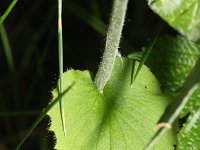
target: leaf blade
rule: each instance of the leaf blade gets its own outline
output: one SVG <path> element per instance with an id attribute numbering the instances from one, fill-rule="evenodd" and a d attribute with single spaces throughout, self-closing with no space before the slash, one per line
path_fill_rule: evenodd
<path id="1" fill-rule="evenodd" d="M 170 0 L 150 0 L 148 3 L 149 7 L 156 13 L 161 17 L 171 26 L 183 35 L 187 37 L 190 40 L 197 42 L 199 42 L 200 38 L 200 24 L 199 26 L 200 18 L 200 1 L 198 0 L 189 0 L 191 1 L 185 0 L 176 1 Z"/>
<path id="2" fill-rule="evenodd" d="M 163 38 L 159 38 L 159 39 L 155 46 L 155 50 L 151 53 L 151 55 L 147 61 L 148 66 L 152 69 L 153 72 L 160 81 L 161 82 L 162 90 L 166 93 L 171 95 L 175 99 L 179 94 L 180 96 L 180 89 L 183 84 L 186 80 L 186 78 L 192 70 L 194 66 L 196 62 L 196 65 L 199 61 L 200 54 L 200 50 L 199 46 L 183 38 L 178 36 L 177 38 L 167 37 Z M 183 116 L 188 114 L 192 115 L 199 109 L 199 105 L 198 100 L 200 89 L 198 86 L 197 89 L 192 96 L 182 111 L 180 116 L 184 117 Z M 194 134 L 190 133 L 191 137 L 195 140 L 191 141 L 190 142 L 190 138 L 183 132 L 184 128 L 186 128 L 191 117 L 190 116 L 188 120 L 185 124 L 184 127 L 179 134 L 179 138 L 180 144 L 178 148 L 183 146 L 181 145 L 185 145 L 189 146 L 189 143 L 192 143 L 193 148 L 198 147 L 199 149 L 198 142 L 194 142 L 194 141 L 198 141 L 198 136 L 192 136 Z M 194 79 L 197 78 L 198 74 L 197 73 L 195 78 L 191 77 L 193 79 L 188 79 L 191 80 L 194 84 Z M 196 128 L 200 128 L 199 124 L 197 124 Z M 182 148 L 187 150 L 187 147 Z M 199 129 L 195 129 L 193 130 L 197 130 Z"/>
<path id="3" fill-rule="evenodd" d="M 132 85 L 134 81 L 137 77 L 140 71 L 146 60 L 151 52 L 152 49 L 158 38 L 163 26 L 164 25 L 162 21 L 160 21 L 157 26 L 155 32 L 153 33 L 152 38 L 150 42 L 146 48 L 143 54 L 139 65 L 137 69 L 136 70 L 135 76 L 133 72 L 132 74 L 134 75 L 132 82 L 131 80 L 131 85 Z"/>
<path id="4" fill-rule="evenodd" d="M 64 97 L 66 104 L 65 106 L 67 111 L 65 111 L 68 137 L 64 137 L 64 136 L 58 127 L 61 123 L 60 119 L 56 115 L 57 105 L 49 112 L 52 122 L 50 129 L 54 131 L 57 138 L 57 144 L 55 148 L 62 150 L 64 146 L 67 149 L 95 149 L 132 149 L 137 148 L 142 149 L 145 145 L 146 139 L 150 139 L 155 131 L 155 125 L 165 108 L 170 100 L 163 95 L 159 88 L 159 84 L 148 68 L 147 69 L 144 65 L 141 71 L 141 75 L 136 79 L 135 84 L 132 88 L 130 87 L 132 60 L 123 58 L 123 64 L 119 57 L 116 61 L 111 77 L 104 89 L 103 93 L 99 92 L 94 85 L 88 72 L 84 71 L 83 72 L 71 70 L 65 73 L 63 77 L 66 84 L 67 85 L 76 80 L 76 86 Z M 160 149 L 167 147 L 173 150 L 173 145 L 176 141 L 172 130 L 166 134 L 166 135 L 160 142 L 157 149 Z M 135 68 L 140 64 L 137 61 Z M 56 91 L 54 91 L 54 96 L 56 96 Z M 158 109 L 152 109 L 151 106 Z"/>

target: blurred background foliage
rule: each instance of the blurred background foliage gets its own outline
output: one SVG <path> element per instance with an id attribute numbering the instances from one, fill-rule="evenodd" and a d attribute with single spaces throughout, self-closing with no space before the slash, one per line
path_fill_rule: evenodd
<path id="1" fill-rule="evenodd" d="M 1 33 L 0 42 L 0 150 L 13 149 L 25 134 L 33 122 L 39 114 L 47 105 L 51 98 L 51 90 L 55 87 L 58 78 L 57 25 L 57 1 L 53 0 L 19 0 L 16 5 L 3 24 L 0 29 Z M 111 12 L 112 5 L 112 1 L 102 0 L 63 0 L 63 25 L 64 47 L 64 70 L 71 69 L 90 70 L 95 75 L 101 58 L 104 47 L 106 30 Z M 148 8 L 146 1 L 134 0 L 129 1 L 128 9 L 120 50 L 123 56 L 136 51 L 140 51 L 141 47 L 145 46 L 155 29 L 160 19 Z M 37 128 L 32 135 L 24 145 L 22 149 L 53 149 L 53 134 L 47 132 L 49 121 L 47 117 Z M 12 1 L 10 0 L 0 0 L 0 14 L 3 14 Z M 171 29 L 166 24 L 161 34 L 173 34 L 176 32 Z"/>

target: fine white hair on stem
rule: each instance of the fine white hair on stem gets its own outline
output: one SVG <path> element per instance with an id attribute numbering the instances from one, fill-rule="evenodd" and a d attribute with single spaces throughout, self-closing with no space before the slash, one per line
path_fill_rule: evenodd
<path id="1" fill-rule="evenodd" d="M 99 70 L 97 72 L 94 82 L 99 90 L 102 92 L 104 87 L 106 84 L 111 74 L 114 64 L 118 51 L 119 44 L 125 19 L 125 16 L 127 8 L 128 0 L 114 0 L 113 8 L 112 10 L 110 22 L 108 29 L 106 40 L 105 50 L 103 54 L 102 60 L 100 64 Z"/>

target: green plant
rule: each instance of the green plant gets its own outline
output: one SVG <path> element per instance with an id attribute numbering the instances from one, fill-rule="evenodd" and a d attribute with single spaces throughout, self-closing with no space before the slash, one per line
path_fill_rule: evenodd
<path id="1" fill-rule="evenodd" d="M 79 103 L 88 103 L 83 100 L 89 101 L 90 105 L 93 103 L 93 105 L 98 102 L 90 102 L 90 96 L 81 93 L 89 93 L 93 90 L 85 85 L 81 88 L 77 88 L 74 92 L 73 90 L 66 96 L 65 101 L 75 101 L 75 104 L 70 104 L 71 102 L 68 103 L 69 106 L 65 106 L 66 109 L 69 109 L 69 113 L 64 114 L 73 121 L 68 120 L 69 135 L 65 142 L 60 142 L 60 139 L 66 139 L 61 135 L 61 131 L 57 130 L 56 128 L 58 121 L 54 115 L 58 110 L 50 111 L 50 115 L 52 120 L 52 125 L 51 130 L 53 130 L 58 138 L 56 148 L 61 149 L 65 147 L 77 149 L 85 149 L 89 148 L 94 149 L 95 146 L 98 149 L 112 149 L 110 148 L 119 149 L 132 149 L 136 148 L 141 149 L 146 145 L 145 142 L 141 144 L 141 145 L 137 143 L 136 136 L 134 139 L 134 131 L 129 138 L 129 135 L 126 131 L 131 132 L 127 128 L 120 125 L 131 120 L 131 118 L 127 118 L 123 116 L 118 115 L 112 112 L 114 108 L 120 112 L 120 105 L 117 107 L 115 103 L 123 105 L 128 100 L 129 90 L 125 88 L 131 88 L 130 85 L 134 84 L 133 85 L 136 89 L 131 92 L 137 93 L 137 89 L 138 89 L 136 81 L 132 83 L 130 76 L 135 73 L 127 73 L 126 69 L 122 70 L 123 74 L 121 73 L 116 73 L 117 77 L 110 75 L 111 71 L 115 75 L 115 71 L 112 68 L 112 64 L 115 62 L 118 67 L 127 68 L 126 61 L 122 58 L 121 66 L 115 61 L 116 55 L 116 51 L 119 44 L 121 29 L 122 25 L 117 26 L 116 21 L 119 19 L 115 16 L 121 17 L 118 13 L 122 14 L 122 21 L 124 16 L 124 12 L 119 12 L 120 8 L 125 10 L 126 2 L 121 2 L 124 4 L 117 5 L 117 2 L 114 2 L 113 8 L 113 12 L 110 24 L 110 28 L 108 31 L 106 47 L 102 62 L 98 73 L 95 80 L 97 87 L 103 94 L 104 99 L 101 100 L 92 94 L 92 99 L 96 101 L 105 101 L 108 105 L 103 105 L 104 110 L 102 115 L 102 110 L 101 106 L 94 107 L 99 114 L 94 117 L 95 119 L 98 118 L 97 123 L 93 127 L 89 127 L 89 131 L 83 129 L 91 118 L 94 123 L 95 123 L 91 116 L 87 116 L 90 111 L 89 109 L 83 110 L 89 106 L 82 105 L 79 109 Z M 198 60 L 196 66 L 193 71 L 187 79 L 180 92 L 176 98 L 177 100 L 168 106 L 170 111 L 164 114 L 164 116 L 160 121 L 161 123 L 157 125 L 167 124 L 166 126 L 162 126 L 155 135 L 152 140 L 147 146 L 146 149 L 152 148 L 156 142 L 156 141 L 164 132 L 168 130 L 177 118 L 180 113 L 190 98 L 197 89 L 199 84 L 199 65 Z M 167 139 L 163 141 L 156 149 L 174 149 L 172 148 L 176 143 L 176 139 L 170 144 L 168 143 L 167 145 L 163 144 L 169 142 L 173 136 L 169 137 L 165 136 Z M 76 81 L 79 86 L 81 84 L 79 80 L 83 80 L 74 72 L 75 79 L 71 79 L 72 81 Z M 133 122 L 141 121 L 136 119 L 132 122 L 127 124 L 135 131 L 138 126 L 134 126 Z M 149 52 L 148 48 L 144 54 L 141 60 L 141 64 L 143 64 Z M 105 139 L 109 140 L 107 136 L 113 136 L 114 140 L 110 139 L 110 144 L 106 143 Z M 104 91 L 104 87 L 106 84 L 111 87 L 108 87 L 108 93 L 115 96 L 107 96 L 107 87 Z M 132 70 L 130 66 L 128 70 L 134 72 L 135 64 L 136 63 L 132 62 Z M 118 138 L 124 145 L 116 146 L 118 142 L 114 139 Z M 140 71 L 142 65 L 140 65 L 135 74 L 135 79 Z M 86 116 L 85 119 L 81 119 L 80 120 L 81 116 L 75 116 L 80 114 Z M 131 106 L 132 105 L 124 107 L 127 109 L 130 107 L 134 110 L 135 105 Z M 150 43 L 150 50 L 156 41 L 157 40 L 153 40 L 151 45 Z M 117 125 L 118 123 L 119 128 L 112 129 L 112 126 Z M 70 108 L 78 108 L 78 111 L 72 110 L 70 112 Z M 125 73 L 129 75 L 129 80 L 127 82 L 126 77 Z M 125 82 L 129 83 L 125 87 L 124 89 L 123 85 Z M 144 124 L 150 124 L 150 120 L 149 122 L 139 125 L 141 126 L 145 126 Z M 85 91 L 83 87 L 88 88 L 89 92 Z M 127 97 L 122 100 L 117 100 L 121 97 Z M 68 81 L 72 77 L 66 75 Z M 122 88 L 118 88 L 115 93 L 116 86 L 120 86 Z M 130 110 L 127 111 L 132 114 L 136 114 Z M 150 85 L 154 86 L 152 85 L 157 81 L 153 81 Z M 76 102 L 76 99 L 83 101 L 81 102 Z M 104 129 L 104 126 L 108 126 L 108 129 Z M 112 120 L 113 116 L 115 116 L 115 121 Z M 190 35 L 190 38 L 195 36 L 197 35 Z M 116 77 L 116 80 L 113 84 L 112 82 Z M 95 116 L 95 111 L 91 113 Z M 116 131 L 121 130 L 121 134 Z M 153 5 L 160 2 L 154 2 Z M 111 31 L 118 29 L 120 31 Z M 139 134 L 146 137 L 147 135 Z M 147 139 L 143 138 L 143 140 L 148 141 Z M 144 80 L 145 76 L 140 80 Z M 150 98 L 150 94 L 146 97 Z M 74 119 L 70 117 L 74 115 Z M 99 120 L 103 121 L 99 124 Z M 112 133 L 113 129 L 116 133 Z M 97 116 L 102 116 L 99 119 Z M 197 51 L 200 49 L 196 47 Z M 144 90 L 142 94 L 146 93 Z M 97 107 L 101 108 L 99 111 Z M 138 115 L 134 115 L 133 118 L 137 116 Z M 149 134 L 150 130 L 148 130 L 148 136 Z M 158 35 L 153 36 L 156 38 Z M 80 94 L 76 93 L 77 90 Z M 146 82 L 147 86 L 148 84 L 147 80 Z M 150 106 L 154 106 L 151 103 Z M 163 111 L 166 108 L 162 108 Z M 145 112 L 148 112 L 147 108 Z M 100 134 L 104 134 L 101 137 Z M 123 139 L 120 139 L 122 135 Z M 182 148 L 181 145 L 178 147 Z M 107 83 L 108 79 L 110 81 Z M 136 98 L 136 96 L 131 96 Z M 75 111 L 75 113 L 70 113 Z M 176 54 L 176 51 L 173 52 Z M 142 77 L 142 74 L 139 76 Z M 153 98 L 150 99 L 153 101 Z M 158 108 L 155 109 L 158 111 Z M 175 62 L 178 60 L 174 60 Z M 150 79 L 150 77 L 146 77 Z M 122 83 L 120 82 L 122 79 Z M 67 80 L 65 83 L 67 84 Z M 122 120 L 126 120 L 123 122 Z M 106 132 L 110 131 L 110 133 Z M 153 6 L 150 7 L 154 8 Z M 88 137 L 89 139 L 85 138 Z M 89 140 L 94 139 L 91 141 Z"/>
<path id="2" fill-rule="evenodd" d="M 86 149 L 90 150 L 97 149 L 101 150 L 108 149 L 155 149 L 159 150 L 188 149 L 200 149 L 200 121 L 200 107 L 199 100 L 200 90 L 199 86 L 200 80 L 200 48 L 199 44 L 200 38 L 200 0 L 194 0 L 190 1 L 186 0 L 179 1 L 165 0 L 148 0 L 149 7 L 171 26 L 181 34 L 176 36 L 161 36 L 163 22 L 159 23 L 150 41 L 142 52 L 134 52 L 125 57 L 121 56 L 118 51 L 128 3 L 128 0 L 114 0 L 113 5 L 110 22 L 107 33 L 105 49 L 100 65 L 95 78 L 93 79 L 89 71 L 82 71 L 71 69 L 63 73 L 63 54 L 62 21 L 61 15 L 62 9 L 62 1 L 58 0 L 58 28 L 59 50 L 59 79 L 57 87 L 52 92 L 53 98 L 50 104 L 32 126 L 27 135 L 17 147 L 19 149 L 39 122 L 43 119 L 46 114 L 50 115 L 51 123 L 49 130 L 55 132 L 56 142 L 55 149 L 73 149 L 77 150 Z M 99 26 L 95 26 L 92 22 L 86 20 L 86 22 L 104 36 L 105 25 L 98 20 L 95 20 Z M 14 69 L 10 47 L 6 47 L 9 66 L 11 71 Z M 9 45 L 6 35 L 5 30 L 2 25 L 1 33 L 4 40 L 4 44 Z M 178 123 L 183 118 L 187 118 L 184 123 Z M 87 16 L 90 16 L 81 9 L 79 10 Z M 4 17 L 0 24 L 5 20 Z M 79 8 L 72 4 L 75 8 Z M 78 17 L 80 15 L 75 12 Z M 3 16 L 9 15 L 7 13 Z"/>

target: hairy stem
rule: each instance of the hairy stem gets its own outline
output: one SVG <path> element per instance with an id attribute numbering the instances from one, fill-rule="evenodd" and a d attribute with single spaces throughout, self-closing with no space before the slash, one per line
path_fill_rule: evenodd
<path id="1" fill-rule="evenodd" d="M 114 65 L 115 59 L 117 54 L 121 36 L 122 30 L 124 24 L 125 16 L 127 8 L 128 0 L 114 0 L 113 8 L 110 21 L 110 24 L 108 28 L 107 36 L 106 41 L 105 50 L 103 54 L 102 63 L 101 61 L 100 66 L 95 78 L 94 82 L 99 90 L 102 91 L 108 80 L 110 76 Z"/>

